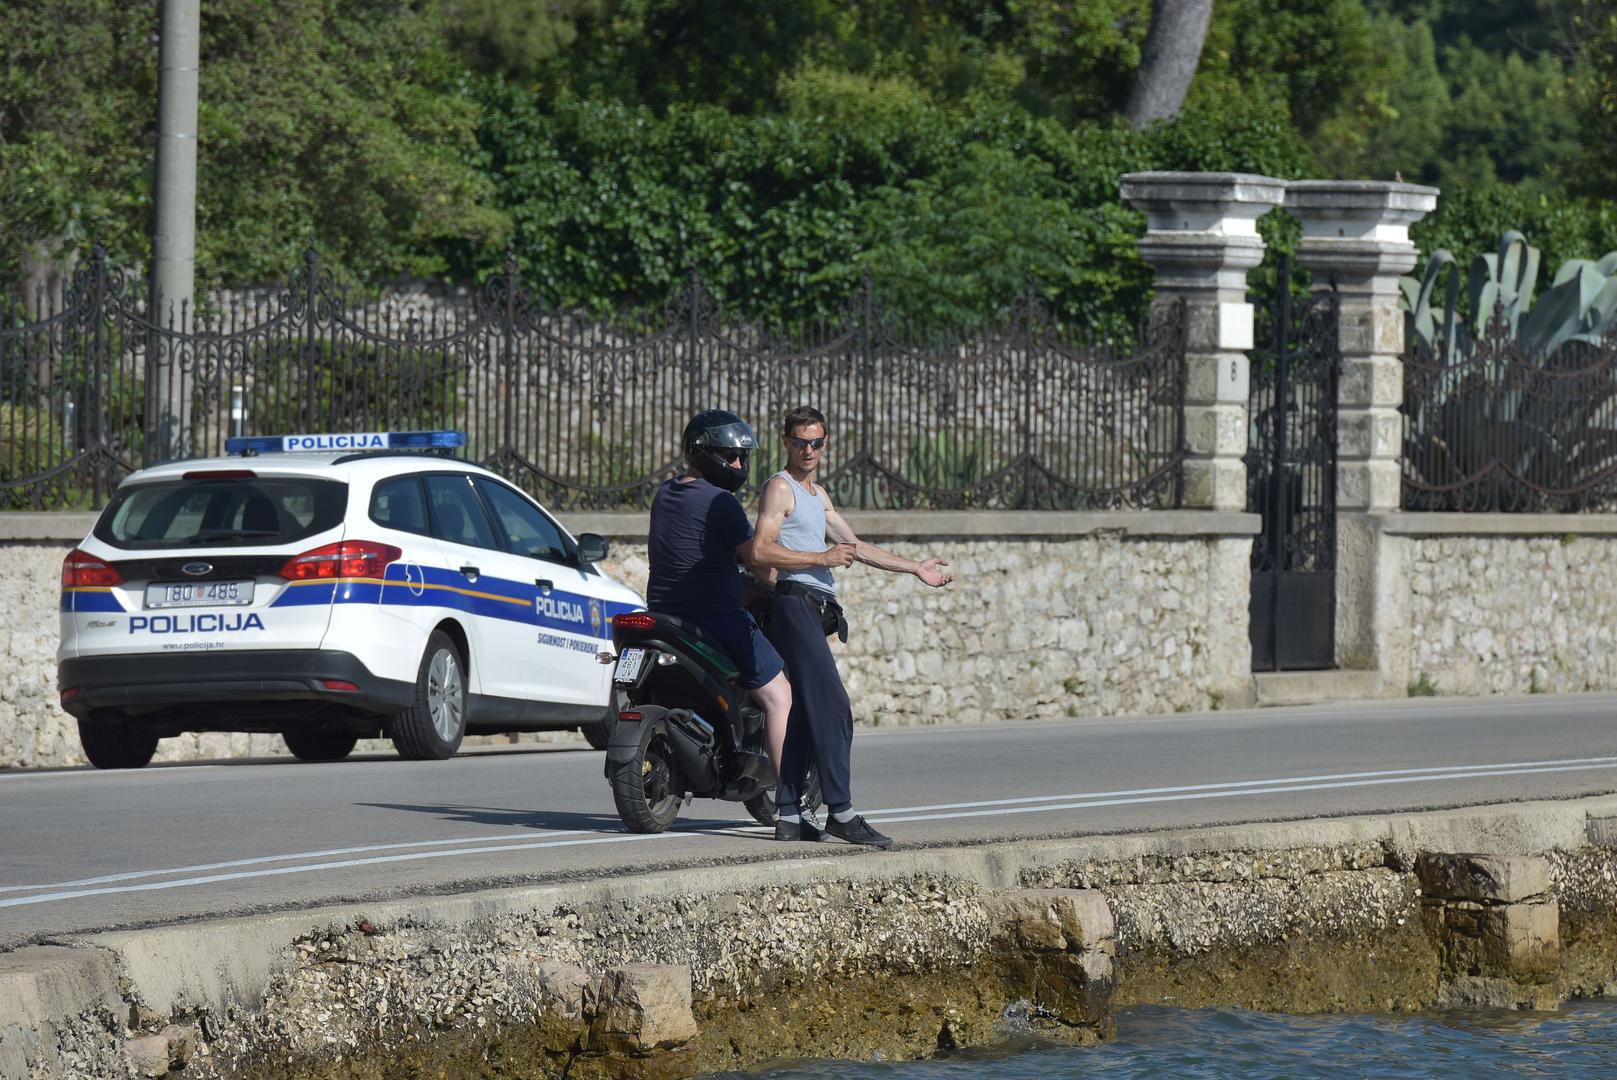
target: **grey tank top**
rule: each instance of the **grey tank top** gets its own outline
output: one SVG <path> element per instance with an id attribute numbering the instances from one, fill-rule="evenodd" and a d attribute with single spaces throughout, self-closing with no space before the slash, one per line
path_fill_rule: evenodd
<path id="1" fill-rule="evenodd" d="M 793 511 L 784 519 L 778 540 L 782 546 L 790 550 L 808 552 L 820 552 L 826 549 L 826 522 L 824 501 L 817 495 L 810 492 L 783 470 L 774 475 L 784 477 L 793 489 L 795 505 Z M 792 581 L 835 595 L 836 589 L 830 568 L 814 567 L 809 569 L 781 570 L 777 575 L 779 580 Z"/>

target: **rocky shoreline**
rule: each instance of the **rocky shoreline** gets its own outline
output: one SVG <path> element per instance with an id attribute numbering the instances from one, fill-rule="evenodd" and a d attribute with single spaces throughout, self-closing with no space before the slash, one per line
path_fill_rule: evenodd
<path id="1" fill-rule="evenodd" d="M 670 1077 L 748 1067 L 776 1057 L 921 1058 L 1002 1041 L 1009 1025 L 1084 1044 L 1108 1037 L 1114 1010 L 1134 1004 L 1231 1005 L 1285 1012 L 1377 1012 L 1474 1005 L 1543 1009 L 1617 985 L 1617 850 L 1607 844 L 1617 798 L 1389 816 L 808 859 L 696 870 L 97 934 L 0 953 L 0 1076 L 367 1077 L 411 1076 Z"/>

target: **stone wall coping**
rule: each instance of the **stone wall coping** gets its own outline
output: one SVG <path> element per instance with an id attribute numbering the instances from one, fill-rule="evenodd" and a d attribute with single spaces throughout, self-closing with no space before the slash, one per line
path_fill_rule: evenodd
<path id="1" fill-rule="evenodd" d="M 1522 536 L 1617 535 L 1617 514 L 1533 514 L 1444 512 L 1422 513 L 1399 512 L 1375 515 L 1381 532 L 1390 535 L 1415 536 Z"/>
<path id="2" fill-rule="evenodd" d="M 962 511 L 844 511 L 843 516 L 861 539 L 884 539 L 1030 537 L 1077 537 L 1112 532 L 1131 537 L 1166 536 L 1253 536 L 1262 529 L 1260 516 L 1241 512 L 1186 510 L 1154 511 Z M 586 531 L 617 539 L 645 539 L 648 529 L 648 516 L 644 511 L 558 514 L 563 524 L 576 535 Z"/>
<path id="3" fill-rule="evenodd" d="M 1082 536 L 1115 531 L 1127 536 L 1254 536 L 1262 527 L 1258 515 L 1236 512 L 1184 510 L 1157 511 L 1004 511 L 848 511 L 844 515 L 853 529 L 864 538 L 1040 536 Z M 0 541 L 48 541 L 77 542 L 87 535 L 98 515 L 91 513 L 18 511 L 0 513 Z M 643 539 L 648 532 L 648 514 L 642 511 L 557 514 L 572 533 L 592 532 L 612 538 Z"/>
<path id="4" fill-rule="evenodd" d="M 1287 186 L 1284 205 L 1288 211 L 1335 216 L 1379 216 L 1388 211 L 1419 211 L 1423 214 L 1434 209 L 1440 190 L 1434 187 L 1397 182 L 1318 180 L 1291 181 Z"/>
<path id="5" fill-rule="evenodd" d="M 88 535 L 99 515 L 93 512 L 49 511 L 45 512 L 12 511 L 0 513 L 0 542 L 17 541 L 60 541 L 76 543 Z"/>

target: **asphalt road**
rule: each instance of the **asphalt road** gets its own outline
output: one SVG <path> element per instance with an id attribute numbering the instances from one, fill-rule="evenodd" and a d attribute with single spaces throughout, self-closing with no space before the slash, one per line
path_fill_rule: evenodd
<path id="1" fill-rule="evenodd" d="M 801 854 L 865 854 L 841 843 L 779 845 L 737 805 L 697 799 L 668 833 L 647 837 L 624 832 L 602 773 L 602 754 L 581 748 L 476 752 L 446 762 L 412 763 L 385 754 L 318 766 L 286 760 L 150 767 L 134 772 L 0 770 L 0 948 L 83 931 L 319 904 L 344 903 L 580 876 L 631 874 L 653 868 L 735 863 L 739 874 L 767 873 L 766 861 Z M 858 808 L 905 847 L 946 846 L 1012 839 L 1132 832 L 1617 793 L 1617 695 L 1449 701 L 1441 699 L 1298 709 L 860 732 L 854 746 Z"/>

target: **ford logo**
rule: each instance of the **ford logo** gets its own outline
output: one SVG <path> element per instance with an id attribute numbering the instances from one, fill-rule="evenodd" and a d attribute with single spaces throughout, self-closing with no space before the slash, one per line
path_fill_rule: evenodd
<path id="1" fill-rule="evenodd" d="M 185 563 L 181 568 L 182 572 L 194 576 L 200 576 L 210 572 L 214 569 L 210 563 L 201 561 Z"/>

